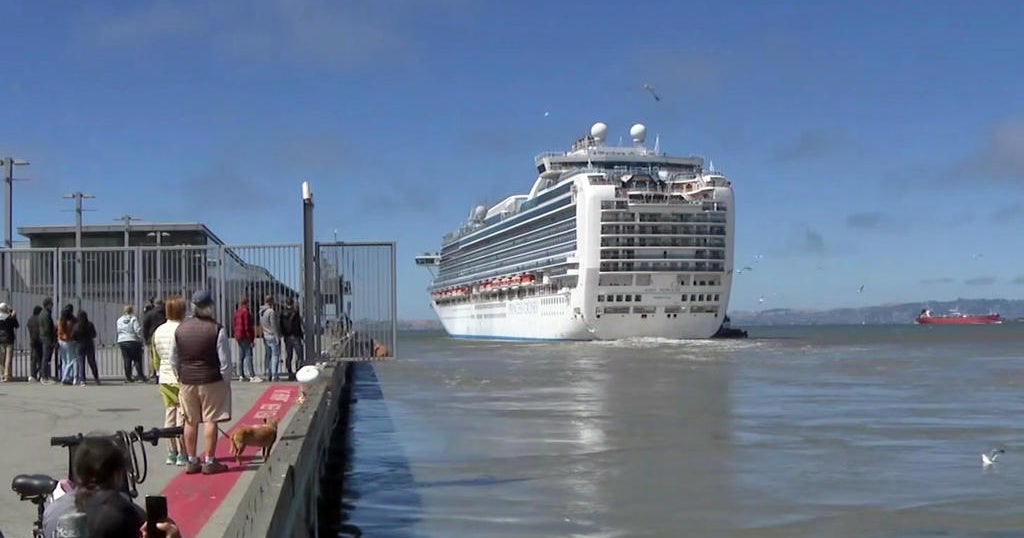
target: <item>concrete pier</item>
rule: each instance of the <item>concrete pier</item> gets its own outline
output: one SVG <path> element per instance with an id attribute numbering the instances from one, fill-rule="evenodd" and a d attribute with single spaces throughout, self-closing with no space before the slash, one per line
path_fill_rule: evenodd
<path id="1" fill-rule="evenodd" d="M 319 475 L 333 428 L 347 413 L 348 403 L 342 399 L 345 392 L 345 365 L 325 367 L 320 378 L 306 390 L 305 404 L 296 402 L 301 387 L 295 383 L 233 383 L 233 421 L 221 426 L 228 434 L 236 424 L 260 423 L 263 416 L 277 415 L 280 420 L 278 441 L 267 463 L 255 455 L 258 449 L 249 448 L 240 466 L 229 456 L 229 441 L 222 436 L 219 441 L 217 455 L 231 469 L 219 475 L 184 475 L 182 467 L 164 465 L 167 447 L 144 444 L 147 473 L 136 500 L 141 505 L 144 495 L 167 495 L 170 515 L 180 524 L 188 537 L 250 536 L 315 536 Z M 129 430 L 140 424 L 147 428 L 163 426 L 164 411 L 156 385 L 113 382 L 83 387 L 16 382 L 0 384 L 0 429 L 2 433 L 4 461 L 0 475 L 7 499 L 0 503 L 0 529 L 8 536 L 28 536 L 37 513 L 34 504 L 20 501 L 9 485 L 16 474 L 43 473 L 59 479 L 68 476 L 68 450 L 48 445 L 50 437 L 101 431 Z"/>

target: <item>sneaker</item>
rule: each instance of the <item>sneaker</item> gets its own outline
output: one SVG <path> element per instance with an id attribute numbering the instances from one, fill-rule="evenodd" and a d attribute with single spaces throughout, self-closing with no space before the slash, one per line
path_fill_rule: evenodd
<path id="1" fill-rule="evenodd" d="M 257 376 L 253 376 L 250 380 L 250 382 L 255 383 L 261 383 L 262 381 L 262 379 L 261 378 Z"/>
<path id="2" fill-rule="evenodd" d="M 177 462 L 179 458 L 179 456 L 180 455 L 171 453 L 167 457 L 165 461 L 166 466 L 167 465 L 176 465 Z M 186 457 L 186 461 L 187 463 L 187 459 Z"/>
<path id="3" fill-rule="evenodd" d="M 185 466 L 185 474 L 197 474 L 203 471 L 204 467 L 200 463 L 196 462 L 187 462 Z"/>
<path id="4" fill-rule="evenodd" d="M 188 457 L 184 454 L 179 454 L 176 460 L 175 465 L 180 466 L 186 466 L 188 463 Z"/>
<path id="5" fill-rule="evenodd" d="M 46 378 L 43 379 L 39 382 L 44 385 L 52 385 L 56 383 L 52 380 L 53 379 Z"/>
<path id="6" fill-rule="evenodd" d="M 29 382 L 35 382 L 38 380 L 33 376 L 29 376 L 28 381 Z"/>
<path id="7" fill-rule="evenodd" d="M 211 461 L 213 462 L 208 462 L 202 465 L 201 473 L 205 475 L 208 475 L 220 473 L 228 470 L 227 466 L 221 463 L 216 461 Z"/>

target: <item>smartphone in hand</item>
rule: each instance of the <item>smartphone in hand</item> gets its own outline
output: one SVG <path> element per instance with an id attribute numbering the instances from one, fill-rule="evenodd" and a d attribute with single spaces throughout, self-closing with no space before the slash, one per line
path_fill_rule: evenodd
<path id="1" fill-rule="evenodd" d="M 145 496 L 145 507 L 147 518 L 147 534 L 148 538 L 165 538 L 165 532 L 157 528 L 156 523 L 168 519 L 167 501 L 165 496 Z"/>

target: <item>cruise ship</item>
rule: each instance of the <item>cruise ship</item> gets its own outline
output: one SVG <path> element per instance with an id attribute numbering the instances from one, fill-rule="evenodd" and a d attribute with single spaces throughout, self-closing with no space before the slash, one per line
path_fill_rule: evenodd
<path id="1" fill-rule="evenodd" d="M 657 137 L 652 149 L 646 146 L 647 127 L 637 123 L 628 130 L 632 145 L 608 145 L 608 126 L 598 122 L 566 152 L 544 153 L 534 159 L 538 175 L 528 193 L 513 195 L 492 206 L 475 206 L 462 226 L 444 236 L 440 252 L 416 257 L 417 264 L 430 267 L 434 277 L 429 289 L 432 305 L 446 331 L 454 337 L 544 340 L 610 340 L 634 337 L 693 339 L 711 338 L 723 323 L 728 304 L 733 272 L 734 198 L 730 180 L 699 157 L 674 157 L 660 151 Z"/>

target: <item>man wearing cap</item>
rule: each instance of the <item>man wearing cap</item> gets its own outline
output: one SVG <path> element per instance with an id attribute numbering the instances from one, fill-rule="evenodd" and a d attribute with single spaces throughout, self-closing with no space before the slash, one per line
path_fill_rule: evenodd
<path id="1" fill-rule="evenodd" d="M 181 322 L 175 332 L 175 350 L 171 357 L 171 365 L 177 375 L 180 386 L 179 397 L 181 408 L 185 417 L 184 432 L 184 448 L 188 458 L 185 470 L 187 474 L 214 474 L 228 470 L 225 465 L 215 460 L 215 453 L 217 437 L 217 423 L 231 420 L 231 392 L 229 382 L 233 373 L 230 345 L 226 331 L 214 318 L 213 299 L 209 291 L 202 290 L 192 296 L 193 316 Z M 199 422 L 203 423 L 205 458 L 200 460 L 197 453 L 198 427 Z"/>
<path id="2" fill-rule="evenodd" d="M 13 360 L 15 340 L 15 334 L 20 325 L 13 309 L 6 303 L 0 303 L 0 361 L 2 361 L 2 382 L 6 383 L 11 380 L 11 367 Z"/>

